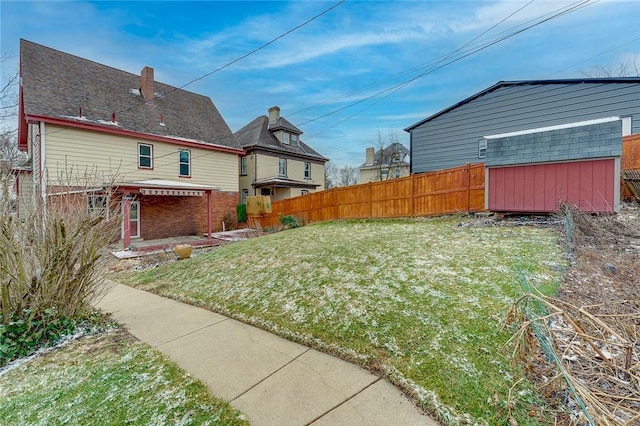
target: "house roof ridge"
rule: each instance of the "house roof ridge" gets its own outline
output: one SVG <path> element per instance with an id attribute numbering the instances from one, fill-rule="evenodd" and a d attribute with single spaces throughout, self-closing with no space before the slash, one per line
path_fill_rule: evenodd
<path id="1" fill-rule="evenodd" d="M 210 97 L 189 91 L 152 79 L 153 92 L 160 94 L 154 97 L 152 106 L 136 89 L 142 88 L 143 77 L 117 68 L 36 43 L 25 39 L 21 39 L 20 50 L 22 93 L 20 124 L 24 127 L 24 117 L 47 117 L 53 120 L 68 120 L 81 124 L 90 124 L 94 130 L 105 131 L 107 127 L 137 133 L 162 137 L 171 140 L 178 138 L 185 140 L 195 140 L 211 146 L 220 146 L 237 150 L 242 149 Z M 20 135 L 21 144 L 26 146 L 26 135 L 23 131 Z"/>
<path id="2" fill-rule="evenodd" d="M 597 77 L 593 78 L 578 78 L 556 79 L 551 79 L 511 80 L 513 81 L 503 80 L 499 81 L 491 86 L 466 98 L 415 123 L 405 128 L 404 131 L 409 132 L 414 128 L 463 105 L 502 87 L 529 85 L 558 84 L 611 84 L 640 83 L 640 77 Z"/>

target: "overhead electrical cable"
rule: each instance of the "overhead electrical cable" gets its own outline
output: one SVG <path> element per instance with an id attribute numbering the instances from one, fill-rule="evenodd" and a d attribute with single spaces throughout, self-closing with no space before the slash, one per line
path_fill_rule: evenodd
<path id="1" fill-rule="evenodd" d="M 387 93 L 383 98 L 341 121 L 311 136 L 306 138 L 307 140 L 356 116 L 365 110 L 385 99 L 392 94 L 405 87 L 418 79 L 490 47 L 524 32 L 528 30 L 551 20 L 580 9 L 594 3 L 590 0 L 582 0 L 571 5 L 557 10 L 550 16 L 519 29 L 499 38 L 490 41 L 450 60 L 443 63 L 440 61 L 425 71 L 411 78 L 400 83 L 375 93 L 345 106 L 304 122 L 297 124 L 299 126 L 313 122 L 337 113 Z"/>

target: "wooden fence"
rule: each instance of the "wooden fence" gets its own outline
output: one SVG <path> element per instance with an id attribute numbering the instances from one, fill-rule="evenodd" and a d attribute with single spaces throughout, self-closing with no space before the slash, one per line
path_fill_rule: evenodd
<path id="1" fill-rule="evenodd" d="M 409 176 L 390 180 L 330 189 L 289 199 L 272 202 L 272 213 L 254 217 L 264 228 L 279 224 L 281 215 L 292 215 L 311 222 L 357 218 L 385 218 L 439 215 L 460 212 L 476 212 L 484 210 L 485 194 L 485 175 L 484 162 L 455 168 Z"/>
<path id="2" fill-rule="evenodd" d="M 626 136 L 622 138 L 622 145 L 621 168 L 623 170 L 640 169 L 640 134 L 633 134 L 635 135 Z"/>

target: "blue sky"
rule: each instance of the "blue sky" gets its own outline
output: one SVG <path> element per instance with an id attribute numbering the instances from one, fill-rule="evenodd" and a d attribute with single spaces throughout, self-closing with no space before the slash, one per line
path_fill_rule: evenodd
<path id="1" fill-rule="evenodd" d="M 391 134 L 408 147 L 408 134 L 402 129 L 502 80 L 561 78 L 581 78 L 596 65 L 614 65 L 635 58 L 640 65 L 640 0 L 588 0 L 585 7 L 538 25 L 477 52 L 472 52 L 549 16 L 563 7 L 581 2 L 512 0 L 500 1 L 346 1 L 320 17 L 235 64 L 188 85 L 184 89 L 211 97 L 233 132 L 278 104 L 282 115 L 305 132 L 301 139 L 339 166 L 362 164 L 366 146 L 376 146 L 379 133 L 387 140 Z M 165 2 L 0 1 L 1 54 L 13 54 L 13 61 L 2 63 L 4 79 L 18 59 L 19 39 L 22 38 L 136 74 L 146 65 L 154 67 L 156 80 L 179 87 L 235 60 L 335 5 L 339 1 L 249 2 Z M 449 55 L 471 41 L 467 47 L 442 62 Z M 395 86 L 414 79 L 400 88 Z"/>

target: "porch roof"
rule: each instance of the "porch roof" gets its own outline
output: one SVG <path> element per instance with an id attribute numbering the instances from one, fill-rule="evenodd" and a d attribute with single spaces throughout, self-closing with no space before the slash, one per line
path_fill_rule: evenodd
<path id="1" fill-rule="evenodd" d="M 320 186 L 319 184 L 315 184 L 308 182 L 295 180 L 282 177 L 270 177 L 255 181 L 252 185 L 256 188 L 267 187 L 265 186 L 273 187 L 277 187 L 290 188 L 294 187 L 299 188 L 307 188 L 314 189 Z"/>
<path id="2" fill-rule="evenodd" d="M 219 191 L 221 188 L 210 186 L 176 181 L 157 179 L 150 179 L 150 180 L 123 182 L 117 183 L 113 186 L 119 190 L 132 190 L 141 192 L 146 195 L 163 195 L 200 196 L 209 191 Z"/>

